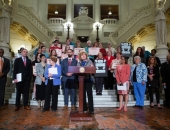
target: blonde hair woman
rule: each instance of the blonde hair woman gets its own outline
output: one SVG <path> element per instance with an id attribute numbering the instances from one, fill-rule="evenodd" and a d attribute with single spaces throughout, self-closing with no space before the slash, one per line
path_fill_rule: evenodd
<path id="1" fill-rule="evenodd" d="M 84 89 L 83 96 L 84 96 L 83 100 L 84 98 L 83 103 L 83 108 L 84 106 L 83 110 L 84 112 L 87 111 L 86 97 L 86 93 L 87 91 L 88 100 L 89 108 L 89 112 L 90 114 L 94 114 L 93 99 L 92 85 L 93 85 L 91 78 L 91 76 L 92 75 L 88 74 L 85 76 L 84 83 Z M 80 52 L 79 55 L 79 63 L 78 61 L 77 66 L 84 66 L 82 67 L 87 66 L 93 66 L 93 65 L 92 61 L 88 59 L 88 56 L 86 52 Z"/>

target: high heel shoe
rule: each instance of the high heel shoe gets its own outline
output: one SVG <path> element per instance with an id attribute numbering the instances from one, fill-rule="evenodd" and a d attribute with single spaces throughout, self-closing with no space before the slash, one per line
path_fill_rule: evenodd
<path id="1" fill-rule="evenodd" d="M 116 110 L 118 111 L 121 111 L 124 106 L 120 107 Z"/>
<path id="2" fill-rule="evenodd" d="M 127 112 L 127 107 L 126 110 L 124 106 L 124 108 L 124 112 Z"/>

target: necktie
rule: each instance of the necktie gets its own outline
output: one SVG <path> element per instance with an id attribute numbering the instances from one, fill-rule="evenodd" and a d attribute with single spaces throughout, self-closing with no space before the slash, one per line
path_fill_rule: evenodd
<path id="1" fill-rule="evenodd" d="M 24 58 L 24 66 L 26 66 L 26 58 Z"/>
<path id="2" fill-rule="evenodd" d="M 68 61 L 68 62 L 69 67 L 72 61 L 70 58 Z"/>
<path id="3" fill-rule="evenodd" d="M 3 63 L 2 57 L 0 57 L 0 73 L 2 73 Z"/>

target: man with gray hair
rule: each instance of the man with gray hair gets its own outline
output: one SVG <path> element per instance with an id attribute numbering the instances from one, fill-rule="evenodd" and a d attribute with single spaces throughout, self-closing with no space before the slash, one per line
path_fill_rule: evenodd
<path id="1" fill-rule="evenodd" d="M 134 89 L 134 95 L 136 99 L 136 103 L 134 107 L 140 107 L 138 108 L 143 109 L 144 103 L 144 97 L 146 89 L 147 77 L 147 73 L 148 75 L 147 69 L 144 63 L 141 63 L 141 59 L 140 56 L 135 56 L 134 59 L 135 63 L 131 68 L 131 82 L 133 83 Z"/>
<path id="2" fill-rule="evenodd" d="M 87 42 L 87 47 L 85 47 L 85 50 L 88 55 L 88 53 L 88 49 L 92 47 L 91 44 L 92 43 L 89 39 Z M 94 62 L 94 56 L 90 55 L 89 54 L 88 57 L 92 62 Z"/>

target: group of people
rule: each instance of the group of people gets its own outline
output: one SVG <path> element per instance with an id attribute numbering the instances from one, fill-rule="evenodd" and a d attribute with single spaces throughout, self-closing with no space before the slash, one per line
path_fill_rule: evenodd
<path id="1" fill-rule="evenodd" d="M 133 86 L 136 103 L 134 107 L 143 108 L 144 104 L 145 94 L 147 90 L 150 98 L 150 107 L 154 107 L 153 98 L 153 91 L 156 95 L 157 106 L 161 109 L 160 102 L 160 93 L 159 89 L 161 85 L 160 82 L 160 71 L 162 78 L 162 83 L 164 87 L 165 93 L 165 105 L 170 108 L 170 82 L 168 78 L 170 74 L 170 55 L 167 56 L 167 61 L 161 65 L 159 58 L 155 56 L 157 50 L 153 49 L 150 54 L 150 51 L 146 51 L 144 47 L 138 47 L 133 57 L 134 63 L 133 65 L 128 64 L 128 58 L 121 54 L 121 48 L 114 49 L 111 45 L 111 43 L 108 43 L 108 47 L 106 49 L 102 47 L 102 43 L 95 42 L 92 46 L 92 41 L 87 41 L 87 47 L 80 51 L 78 55 L 74 55 L 74 50 L 69 46 L 71 45 L 75 48 L 83 48 L 79 39 L 76 44 L 69 39 L 66 40 L 66 45 L 63 54 L 68 56 L 64 58 L 57 56 L 56 49 L 59 49 L 63 46 L 59 45 L 59 40 L 60 39 L 56 38 L 49 49 L 49 54 L 46 50 L 46 47 L 41 43 L 34 53 L 35 55 L 35 60 L 31 61 L 28 57 L 28 51 L 22 47 L 20 57 L 15 59 L 14 65 L 13 76 L 13 80 L 16 84 L 16 88 L 17 92 L 16 98 L 15 111 L 18 111 L 20 108 L 20 98 L 23 93 L 23 101 L 24 109 L 30 110 L 29 103 L 29 97 L 30 83 L 33 75 L 33 80 L 34 86 L 33 92 L 34 100 L 37 100 L 38 104 L 38 108 L 43 108 L 42 111 L 44 112 L 50 110 L 50 107 L 51 106 L 52 111 L 56 111 L 58 102 L 58 91 L 61 85 L 64 91 L 64 109 L 68 109 L 68 97 L 70 92 L 71 100 L 71 109 L 75 110 L 76 97 L 76 93 L 75 91 L 78 85 L 78 77 L 76 74 L 68 72 L 68 66 L 95 66 L 94 61 L 97 60 L 106 60 L 107 77 L 96 77 L 92 74 L 86 74 L 84 81 L 84 94 L 83 92 L 84 99 L 83 103 L 84 108 L 82 109 L 86 112 L 87 111 L 92 114 L 94 113 L 93 96 L 93 84 L 95 85 L 96 91 L 96 95 L 102 95 L 103 85 L 106 90 L 109 89 L 113 89 L 114 85 L 116 86 L 118 97 L 119 102 L 120 102 L 119 106 L 118 111 L 122 110 L 127 111 L 128 95 L 130 87 Z M 100 48 L 98 55 L 88 55 L 88 48 L 92 47 L 96 47 Z M 8 73 L 8 68 L 7 66 L 7 70 L 0 72 L 0 85 L 3 77 Z M 17 81 L 17 75 L 21 73 L 21 82 Z M 89 112 L 88 110 L 86 99 L 86 94 L 87 92 Z M 3 93 L 0 102 L 2 107 L 3 105 L 2 101 L 4 93 Z M 120 86 L 126 86 L 126 89 L 119 89 Z M 51 99 L 51 93 L 52 95 L 52 101 L 51 105 L 50 105 Z M 1 59 L 0 61 L 0 71 L 1 69 Z M 3 52 L 1 48 L 0 53 Z M 125 100 L 123 105 L 123 99 Z M 5 57 L 4 62 L 5 64 Z"/>

